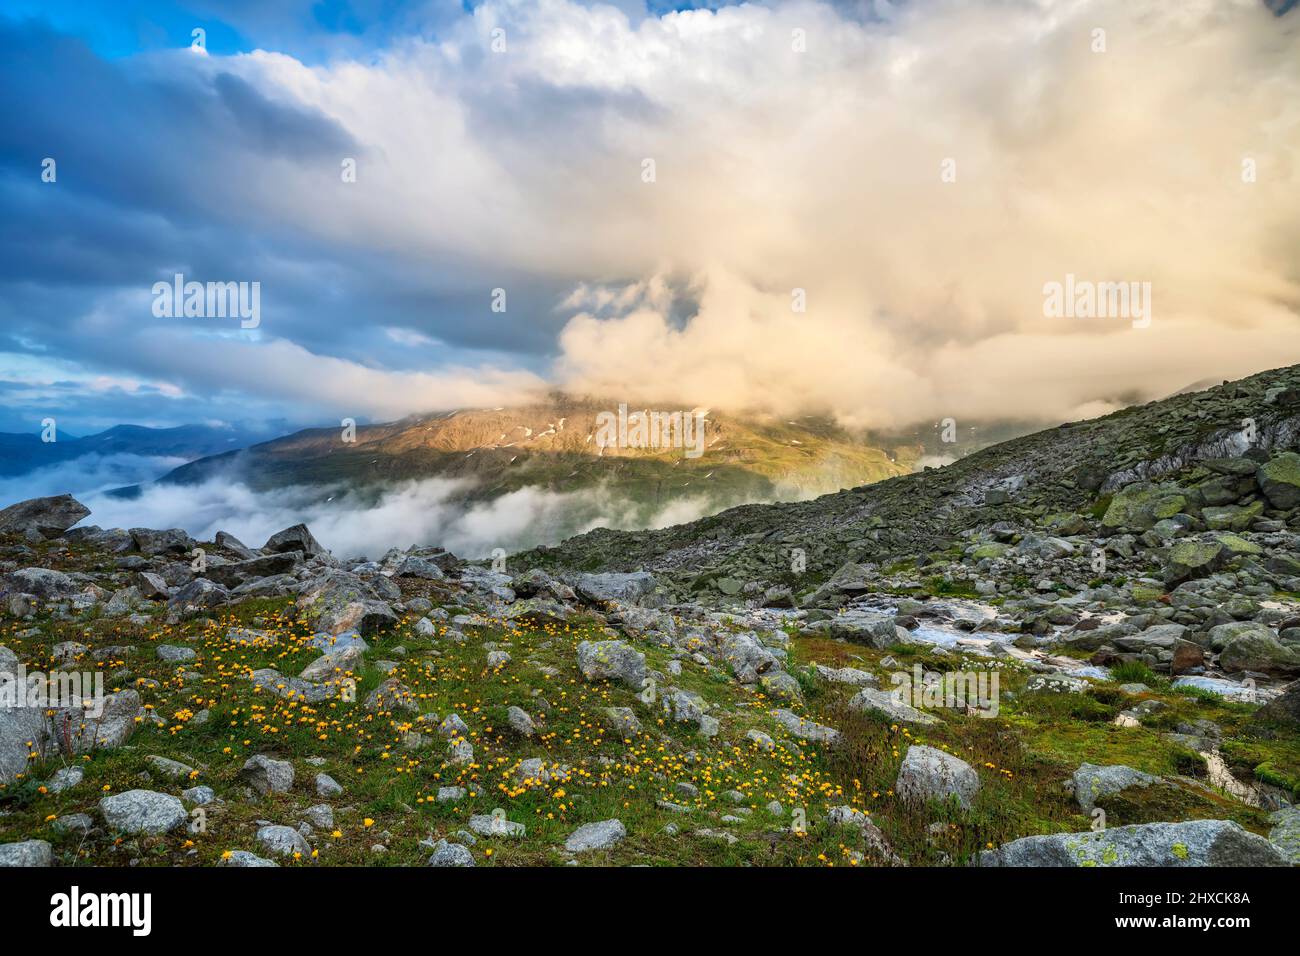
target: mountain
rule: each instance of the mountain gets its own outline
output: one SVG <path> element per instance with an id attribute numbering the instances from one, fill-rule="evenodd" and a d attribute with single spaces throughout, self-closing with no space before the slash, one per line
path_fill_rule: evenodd
<path id="1" fill-rule="evenodd" d="M 90 455 L 134 455 L 144 457 L 193 459 L 239 448 L 266 435 L 264 431 L 243 426 L 222 427 L 203 425 L 188 425 L 160 428 L 124 424 L 115 426 L 101 432 L 80 438 L 61 434 L 55 442 L 44 442 L 38 434 L 0 433 L 0 477 L 17 477 L 38 469 L 67 462 Z"/>
<path id="2" fill-rule="evenodd" d="M 854 433 L 819 415 L 790 419 L 707 410 L 698 457 L 690 457 L 682 447 L 640 448 L 599 446 L 601 415 L 617 416 L 618 404 L 555 393 L 531 405 L 507 408 L 461 410 L 355 427 L 355 441 L 345 441 L 342 429 L 310 429 L 234 452 L 199 459 L 174 470 L 161 480 L 169 484 L 195 484 L 218 476 L 241 481 L 260 491 L 295 486 L 317 487 L 322 497 L 338 487 L 378 490 L 405 481 L 438 478 L 462 483 L 459 497 L 467 501 L 487 500 L 527 487 L 569 492 L 602 485 L 651 510 L 682 497 L 704 497 L 718 507 L 739 502 L 799 498 L 876 481 L 910 471 L 923 452 L 923 443 L 915 437 Z"/>
<path id="3" fill-rule="evenodd" d="M 303 523 L 243 543 L 223 531 L 197 542 L 180 529 L 108 528 L 82 523 L 88 509 L 66 495 L 23 501 L 0 511 L 0 589 L 6 622 L 0 673 L 130 669 L 92 722 L 81 703 L 0 709 L 0 864 L 132 865 L 146 833 L 153 865 L 374 865 L 381 833 L 385 865 L 826 866 L 1079 867 L 1295 866 L 1300 823 L 1300 371 L 1298 366 L 999 443 L 945 466 L 798 503 L 747 506 L 663 531 L 595 532 L 484 566 L 434 546 L 393 547 L 375 559 L 331 554 Z M 716 417 L 728 440 L 789 478 L 788 431 Z M 504 422 L 498 410 L 441 418 L 447 444 L 481 442 Z M 534 434 L 542 462 L 587 445 L 576 416 Z M 370 433 L 369 446 L 408 440 L 425 450 L 439 428 L 429 420 Z M 224 809 L 218 837 L 193 833 L 183 800 Z"/>
<path id="4" fill-rule="evenodd" d="M 600 529 L 517 557 L 524 566 L 589 570 L 648 570 L 658 573 L 677 593 L 718 596 L 716 582 L 797 583 L 824 578 L 850 562 L 885 563 L 921 559 L 999 521 L 1014 520 L 1033 524 L 1055 514 L 1087 513 L 1123 484 L 1178 473 L 1202 459 L 1226 458 L 1296 447 L 1300 433 L 1300 365 L 1260 373 L 1247 379 L 1126 409 L 1098 419 L 1069 423 L 985 448 L 940 469 L 928 469 L 806 501 L 742 506 L 688 524 L 637 533 Z M 791 578 L 791 552 L 798 547 L 807 558 L 806 578 Z"/>

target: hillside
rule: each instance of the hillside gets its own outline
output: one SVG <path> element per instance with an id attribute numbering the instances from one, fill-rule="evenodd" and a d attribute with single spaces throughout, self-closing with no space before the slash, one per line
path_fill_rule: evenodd
<path id="1" fill-rule="evenodd" d="M 916 558 L 945 547 L 968 530 L 1007 520 L 1034 524 L 1055 513 L 1087 511 L 1126 482 L 1173 474 L 1203 459 L 1249 454 L 1266 456 L 1271 449 L 1295 448 L 1300 430 L 1300 365 L 1261 373 L 1243 380 L 1126 409 L 1099 419 L 1064 424 L 982 449 L 946 467 L 901 476 L 808 501 L 738 507 L 692 523 L 643 533 L 630 533 L 600 529 L 517 557 L 523 565 L 588 571 L 646 569 L 661 575 L 678 593 L 719 596 L 709 583 L 722 578 L 758 583 L 789 582 L 790 550 L 800 547 L 806 556 L 808 580 L 819 580 L 848 562 L 886 563 Z M 1255 441 L 1248 442 L 1242 425 L 1253 421 Z"/>
<path id="2" fill-rule="evenodd" d="M 1283 866 L 1300 864 L 1300 603 L 1300 368 L 1290 368 L 992 446 L 951 466 L 797 504 L 750 506 L 660 532 L 594 533 L 485 567 L 432 547 L 394 548 L 377 560 L 335 558 L 300 524 L 251 547 L 223 532 L 201 543 L 181 531 L 76 526 L 87 510 L 68 496 L 21 502 L 0 511 L 0 674 L 72 672 L 101 677 L 104 693 L 42 705 L 0 709 L 0 864 L 288 866 L 352 865 L 1005 866 Z M 806 549 L 807 569 L 789 563 L 795 548 Z"/>
<path id="3" fill-rule="evenodd" d="M 296 486 L 319 486 L 321 495 L 336 487 L 380 489 L 404 481 L 439 478 L 465 482 L 461 497 L 468 502 L 489 499 L 526 487 L 570 492 L 601 485 L 651 511 L 679 497 L 705 497 L 718 507 L 745 501 L 799 498 L 867 483 L 907 472 L 921 455 L 921 443 L 911 438 L 886 438 L 850 432 L 822 416 L 785 420 L 708 411 L 702 455 L 688 458 L 680 448 L 597 447 L 597 415 L 617 409 L 617 404 L 553 394 L 546 401 L 522 407 L 462 410 L 355 428 L 355 442 L 344 441 L 342 429 L 309 429 L 230 454 L 208 457 L 180 467 L 161 479 L 168 484 L 194 484 L 219 475 L 242 481 L 257 491 Z"/>

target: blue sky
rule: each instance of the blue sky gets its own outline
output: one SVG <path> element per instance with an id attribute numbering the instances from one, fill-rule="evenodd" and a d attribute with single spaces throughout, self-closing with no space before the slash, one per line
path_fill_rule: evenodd
<path id="1" fill-rule="evenodd" d="M 1135 394 L 1152 397 L 1205 377 L 1229 377 L 1300 358 L 1296 342 L 1297 151 L 1300 23 L 1249 1 L 1089 0 L 1047 6 L 1035 0 L 865 0 L 747 4 L 582 3 L 565 1 L 198 0 L 188 3 L 8 0 L 0 17 L 0 97 L 12 106 L 0 137 L 0 431 L 37 432 L 47 416 L 75 435 L 120 423 L 381 420 L 432 409 L 507 403 L 554 385 L 627 399 L 828 410 L 848 421 L 887 426 L 955 413 L 1076 417 Z M 1155 282 L 1162 318 L 1143 338 L 1102 327 L 1043 327 L 1040 289 L 1068 273 Z M 180 272 L 191 280 L 260 283 L 262 323 L 155 315 L 151 288 Z M 1259 162 L 1260 180 L 1244 191 L 1236 173 L 1246 155 Z M 963 174 L 951 189 L 933 171 L 953 156 Z M 1099 23 L 1112 44 L 1103 57 L 1088 48 Z M 807 290 L 808 311 L 791 313 L 794 288 Z M 205 30 L 205 51 L 190 49 L 193 29 Z"/>

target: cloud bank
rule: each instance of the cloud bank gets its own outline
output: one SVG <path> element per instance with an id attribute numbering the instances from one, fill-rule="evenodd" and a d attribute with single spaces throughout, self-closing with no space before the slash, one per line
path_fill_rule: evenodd
<path id="1" fill-rule="evenodd" d="M 1188 385 L 1300 361 L 1300 18 L 1272 16 L 1258 0 L 942 0 L 876 7 L 866 19 L 819 2 L 754 4 L 644 16 L 558 0 L 490 0 L 459 16 L 440 16 L 437 31 L 393 35 L 373 54 L 308 62 L 270 48 L 224 56 L 176 49 L 106 61 L 58 34 L 10 23 L 0 30 L 0 88 L 26 107 L 0 139 L 0 197 L 12 214 L 0 233 L 8 356 L 56 357 L 109 380 L 151 382 L 148 394 L 112 392 L 120 410 L 171 404 L 190 420 L 261 409 L 292 418 L 352 415 L 376 418 L 465 405 L 506 404 L 550 384 L 617 397 L 779 411 L 830 410 L 851 425 L 892 426 L 941 417 L 1076 418 Z M 263 282 L 263 326 L 246 332 L 214 320 L 153 320 L 146 290 L 171 272 Z M 1065 278 L 1152 283 L 1153 323 L 1140 330 L 1119 319 L 1045 319 L 1042 286 Z M 69 388 L 25 381 L 21 415 L 40 417 L 44 393 L 74 404 Z M 40 156 L 60 157 L 58 184 L 37 181 Z M 357 182 L 342 182 L 340 164 L 355 158 Z"/>
<path id="2" fill-rule="evenodd" d="M 81 497 L 92 513 L 83 523 L 114 527 L 181 527 L 198 540 L 211 540 L 218 530 L 225 530 L 255 548 L 277 531 L 304 521 L 318 540 L 338 557 L 380 557 L 391 547 L 440 546 L 463 558 L 484 558 L 500 547 L 509 553 L 560 540 L 599 527 L 634 529 L 659 527 L 691 521 L 717 509 L 706 499 L 679 499 L 655 511 L 603 487 L 562 494 L 529 486 L 486 502 L 465 504 L 462 483 L 440 479 L 407 482 L 385 490 L 376 501 L 339 488 L 332 496 L 318 489 L 293 487 L 258 494 L 239 482 L 215 479 L 196 486 L 150 485 L 134 500 L 94 493 Z"/>

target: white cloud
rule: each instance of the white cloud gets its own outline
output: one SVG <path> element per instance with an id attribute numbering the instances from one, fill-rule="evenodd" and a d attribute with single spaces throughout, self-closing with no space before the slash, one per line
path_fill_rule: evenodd
<path id="1" fill-rule="evenodd" d="M 560 339 L 557 376 L 568 385 L 736 406 L 826 406 L 852 421 L 887 425 L 945 414 L 1068 416 L 1130 389 L 1157 396 L 1201 377 L 1236 374 L 1300 360 L 1300 336 L 1294 335 L 1300 291 L 1293 251 L 1300 236 L 1300 29 L 1251 0 L 1088 0 L 983 4 L 938 0 L 897 10 L 885 22 L 855 23 L 822 4 L 796 3 L 677 13 L 633 23 L 614 9 L 549 1 L 484 3 L 444 42 L 404 42 L 373 63 L 345 62 L 311 68 L 280 54 L 256 53 L 227 62 L 264 91 L 323 110 L 366 146 L 357 188 L 320 203 L 311 179 L 266 176 L 260 200 L 327 236 L 357 238 L 394 254 L 469 262 L 477 274 L 524 272 L 573 282 L 563 307 L 577 312 Z M 1156 303 L 1152 329 L 1042 318 L 1042 285 L 1070 273 L 1097 280 L 1150 281 Z M 412 410 L 425 394 L 444 388 L 458 395 L 520 385 L 510 373 L 411 380 L 322 361 L 310 363 L 374 409 Z M 669 314 L 669 282 L 697 291 L 701 309 L 683 325 Z M 488 53 L 489 30 L 505 27 L 509 52 Z M 1258 183 L 1240 181 L 1244 157 L 1258 163 Z M 639 180 L 644 157 L 657 160 L 657 182 Z M 807 290 L 806 313 L 788 307 L 795 287 Z M 940 163 L 956 160 L 957 182 L 941 182 Z M 1106 28 L 1106 53 L 1090 49 L 1096 26 Z M 807 53 L 791 51 L 793 29 L 806 31 Z M 322 385 L 294 380 L 285 391 L 321 391 Z"/>

